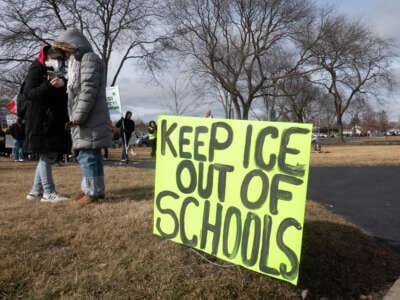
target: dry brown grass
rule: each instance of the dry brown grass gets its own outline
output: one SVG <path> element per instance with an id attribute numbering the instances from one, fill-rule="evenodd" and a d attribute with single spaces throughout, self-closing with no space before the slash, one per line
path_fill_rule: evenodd
<path id="1" fill-rule="evenodd" d="M 206 255 L 201 256 L 189 248 L 155 237 L 152 232 L 154 169 L 128 166 L 105 166 L 107 200 L 99 204 L 95 204 L 79 209 L 73 209 L 63 204 L 54 205 L 25 201 L 25 195 L 30 189 L 35 166 L 34 162 L 15 163 L 0 157 L 1 191 L 0 214 L 0 298 L 5 299 L 183 299 L 299 299 L 304 288 L 309 290 L 309 299 L 324 297 L 331 299 L 356 299 L 361 295 L 369 295 L 375 299 L 381 299 L 383 294 L 400 274 L 400 256 L 374 241 L 370 236 L 345 220 L 333 214 L 314 202 L 308 200 L 299 283 L 298 287 L 225 263 Z M 72 196 L 79 191 L 80 171 L 78 164 L 69 163 L 62 167 L 54 166 L 54 177 L 59 192 Z M 150 161 L 148 148 L 140 148 L 135 159 L 142 162 Z M 336 152 L 332 149 L 328 153 L 312 154 L 312 164 L 320 157 Z M 119 150 L 112 152 L 111 158 L 118 159 L 120 154 Z"/>
<path id="2" fill-rule="evenodd" d="M 400 165 L 400 145 L 362 145 L 364 146 L 356 145 L 322 145 L 322 153 L 317 153 L 315 152 L 311 153 L 311 160 L 310 164 L 313 166 L 357 166 Z"/>

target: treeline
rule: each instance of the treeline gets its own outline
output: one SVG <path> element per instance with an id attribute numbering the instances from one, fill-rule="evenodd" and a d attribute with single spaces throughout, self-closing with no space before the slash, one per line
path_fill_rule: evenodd
<path id="1" fill-rule="evenodd" d="M 345 122 L 388 91 L 393 86 L 391 68 L 396 54 L 392 41 L 380 37 L 365 24 L 337 13 L 334 9 L 316 6 L 315 1 L 301 0 L 268 0 L 264 1 L 246 0 L 198 0 L 186 1 L 168 0 L 100 1 L 70 0 L 64 1 L 42 0 L 32 1 L 16 0 L 10 1 L 0 0 L 0 15 L 3 21 L 0 25 L 0 73 L 1 91 L 3 95 L 14 96 L 23 78 L 27 63 L 34 59 L 40 45 L 51 42 L 65 28 L 76 27 L 83 31 L 105 63 L 109 86 L 117 83 L 122 71 L 129 73 L 128 62 L 132 61 L 144 67 L 158 80 L 166 67 L 175 67 L 186 80 L 175 80 L 170 86 L 166 101 L 174 112 L 183 114 L 189 110 L 188 98 L 193 105 L 216 103 L 222 107 L 226 118 L 275 120 L 334 124 L 342 133 Z M 185 93 L 189 88 L 194 92 L 189 96 Z M 184 84 L 183 90 L 178 87 Z"/>

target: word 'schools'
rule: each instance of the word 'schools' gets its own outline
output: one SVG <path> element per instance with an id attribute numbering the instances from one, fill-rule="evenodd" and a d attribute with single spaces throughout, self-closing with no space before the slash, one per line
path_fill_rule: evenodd
<path id="1" fill-rule="evenodd" d="M 305 124 L 199 118 L 169 116 L 159 116 L 158 121 L 157 153 L 153 229 L 154 234 L 208 253 L 221 259 L 257 272 L 296 284 L 298 280 L 308 180 L 312 124 Z"/>

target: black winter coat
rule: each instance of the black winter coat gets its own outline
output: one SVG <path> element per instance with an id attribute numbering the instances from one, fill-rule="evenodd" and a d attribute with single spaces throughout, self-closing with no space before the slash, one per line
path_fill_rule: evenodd
<path id="1" fill-rule="evenodd" d="M 26 133 L 25 146 L 27 152 L 37 152 L 41 153 L 52 152 L 65 152 L 67 144 L 67 134 L 65 127 L 68 120 L 66 84 L 61 88 L 56 88 L 51 85 L 47 78 L 47 71 L 43 61 L 39 61 L 43 54 L 39 58 L 32 63 L 28 72 L 23 89 L 23 92 L 26 103 L 25 122 Z"/>
<path id="2" fill-rule="evenodd" d="M 25 126 L 23 123 L 19 124 L 20 123 L 15 123 L 13 124 L 12 124 L 8 130 L 8 131 L 15 140 L 24 140 L 25 138 Z"/>
<path id="3" fill-rule="evenodd" d="M 127 143 L 128 143 L 134 130 L 135 130 L 135 123 L 133 120 L 125 118 L 121 118 L 116 124 L 117 129 L 118 128 L 121 128 L 121 135 L 123 139 L 126 138 Z M 125 132 L 125 137 L 124 135 Z"/>

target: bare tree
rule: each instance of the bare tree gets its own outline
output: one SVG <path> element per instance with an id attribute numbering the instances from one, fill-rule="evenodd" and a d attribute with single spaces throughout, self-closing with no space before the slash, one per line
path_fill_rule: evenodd
<path id="1" fill-rule="evenodd" d="M 380 92 L 386 87 L 390 87 L 390 79 L 391 75 L 389 67 L 394 56 L 390 42 L 386 40 L 379 38 L 375 35 L 365 26 L 358 22 L 350 21 L 345 17 L 327 14 L 322 16 L 318 25 L 314 27 L 314 33 L 309 35 L 302 41 L 304 49 L 309 49 L 312 56 L 311 63 L 315 66 L 320 67 L 320 70 L 313 75 L 314 82 L 324 88 L 329 95 L 331 100 L 334 104 L 336 113 L 336 121 L 339 132 L 341 142 L 344 142 L 343 135 L 343 119 L 344 115 L 352 103 L 361 95 L 366 99 L 369 97 L 378 97 Z"/>
<path id="2" fill-rule="evenodd" d="M 265 68 L 265 61 L 271 59 L 274 52 L 278 50 L 278 45 L 286 45 L 290 47 L 290 36 L 298 31 L 310 13 L 309 1 L 295 0 L 267 0 L 263 1 L 235 0 L 212 0 L 176 1 L 170 0 L 167 5 L 170 16 L 169 20 L 180 38 L 176 46 L 182 55 L 193 57 L 195 64 L 193 69 L 214 79 L 230 95 L 235 112 L 235 118 L 248 119 L 249 111 L 254 100 L 262 96 L 266 86 L 276 79 L 270 71 Z M 298 60 L 291 70 L 295 70 L 303 59 L 302 55 L 298 54 Z M 279 78 L 288 74 L 278 74 Z"/>
<path id="3" fill-rule="evenodd" d="M 0 25 L 0 65 L 2 69 L 0 80 L 4 82 L 10 79 L 10 74 L 24 62 L 31 62 L 37 54 L 39 48 L 45 43 L 49 43 L 64 29 L 75 27 L 81 30 L 89 39 L 94 49 L 101 57 L 106 67 L 106 71 L 109 76 L 111 57 L 117 63 L 114 74 L 110 77 L 112 86 L 116 83 L 119 74 L 126 61 L 133 59 L 139 60 L 151 69 L 157 66 L 160 61 L 156 58 L 169 44 L 165 32 L 160 25 L 161 16 L 157 0 L 96 0 L 92 1 L 80 0 L 39 0 L 35 1 L 15 0 L 0 0 L 0 14 L 2 21 Z"/>
<path id="4" fill-rule="evenodd" d="M 281 110 L 279 108 L 279 98 L 282 94 L 279 89 L 277 82 L 273 83 L 275 84 L 271 84 L 267 87 L 264 87 L 262 91 L 262 101 L 258 102 L 253 102 L 251 108 L 251 114 L 255 119 L 265 121 L 275 121 L 281 118 L 281 113 L 280 115 Z"/>
<path id="5" fill-rule="evenodd" d="M 373 133 L 374 132 L 380 132 L 380 133 L 388 131 L 390 124 L 387 113 L 383 110 L 378 112 L 372 109 L 371 105 L 366 105 L 362 114 L 361 115 L 360 119 L 360 123 L 364 131 Z"/>
<path id="6" fill-rule="evenodd" d="M 222 105 L 224 112 L 224 114 L 225 118 L 230 119 L 234 119 L 234 114 L 233 107 L 232 98 L 229 92 L 221 88 L 217 89 L 218 94 L 217 95 L 217 101 Z"/>
<path id="7" fill-rule="evenodd" d="M 234 119 L 234 112 L 233 107 L 232 98 L 229 92 L 222 88 L 220 84 L 211 78 L 209 77 L 195 77 L 200 79 L 196 81 L 196 92 L 200 99 L 202 99 L 202 103 L 207 107 L 207 111 L 215 102 L 215 101 L 221 105 L 223 109 L 225 119 Z"/>
<path id="8" fill-rule="evenodd" d="M 332 135 L 336 131 L 337 133 L 336 126 L 336 117 L 335 108 L 332 101 L 329 98 L 329 97 L 325 91 L 319 88 L 319 95 L 316 102 L 312 102 L 312 114 L 309 120 L 317 126 L 324 129 L 328 135 Z"/>
<path id="9" fill-rule="evenodd" d="M 295 76 L 282 80 L 278 86 L 279 89 L 284 96 L 278 98 L 277 105 L 284 118 L 283 120 L 303 123 L 307 121 L 311 121 L 313 118 L 315 105 L 312 104 L 319 100 L 321 93 L 319 89 L 313 85 L 308 76 Z"/>
<path id="10" fill-rule="evenodd" d="M 378 113 L 378 120 L 381 132 L 387 132 L 389 128 L 389 121 L 388 116 L 386 112 L 386 111 L 383 110 Z"/>
<path id="11" fill-rule="evenodd" d="M 162 85 L 166 91 L 166 95 L 164 98 L 162 105 L 166 106 L 169 111 L 173 114 L 178 115 L 183 115 L 191 111 L 194 111 L 197 105 L 197 96 L 193 92 L 191 83 L 189 79 L 185 79 L 178 76 L 176 77 L 171 77 L 167 81 L 167 85 L 163 84 Z"/>

